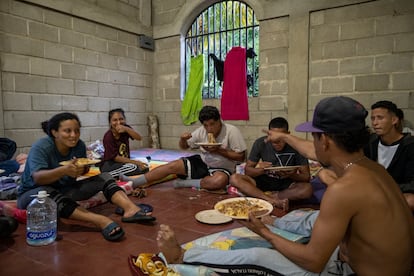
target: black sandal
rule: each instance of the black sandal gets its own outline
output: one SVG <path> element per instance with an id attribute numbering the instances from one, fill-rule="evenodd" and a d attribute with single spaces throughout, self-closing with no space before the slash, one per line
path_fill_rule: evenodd
<path id="1" fill-rule="evenodd" d="M 2 216 L 4 217 L 0 217 L 0 238 L 4 238 L 8 237 L 18 228 L 18 224 L 17 220 L 12 217 Z"/>

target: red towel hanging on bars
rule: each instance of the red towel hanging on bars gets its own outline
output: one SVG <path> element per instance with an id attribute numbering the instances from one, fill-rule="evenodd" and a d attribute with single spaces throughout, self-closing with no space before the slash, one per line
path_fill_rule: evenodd
<path id="1" fill-rule="evenodd" d="M 221 116 L 223 120 L 249 120 L 248 100 L 247 93 L 247 83 L 246 60 L 246 49 L 242 47 L 233 47 L 227 54 L 224 63 L 224 77 L 221 101 Z"/>

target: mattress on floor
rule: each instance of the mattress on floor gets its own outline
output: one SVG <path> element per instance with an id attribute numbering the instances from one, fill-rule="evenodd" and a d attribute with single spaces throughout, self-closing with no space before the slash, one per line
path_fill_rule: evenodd
<path id="1" fill-rule="evenodd" d="M 131 159 L 147 160 L 146 159 L 146 157 L 149 156 L 151 157 L 151 160 L 167 162 L 173 161 L 179 159 L 179 158 L 188 156 L 196 154 L 198 152 L 187 150 L 173 150 L 165 149 L 145 148 L 140 148 L 142 149 L 131 150 Z"/>

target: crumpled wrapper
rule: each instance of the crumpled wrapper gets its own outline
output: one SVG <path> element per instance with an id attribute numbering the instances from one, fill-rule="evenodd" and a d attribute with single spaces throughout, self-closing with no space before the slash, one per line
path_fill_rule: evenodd
<path id="1" fill-rule="evenodd" d="M 151 253 L 142 253 L 137 256 L 137 257 L 134 264 L 146 275 L 157 276 L 180 276 L 180 274 L 176 272 L 171 268 L 167 267 L 164 262 L 163 259 L 156 255 Z"/>

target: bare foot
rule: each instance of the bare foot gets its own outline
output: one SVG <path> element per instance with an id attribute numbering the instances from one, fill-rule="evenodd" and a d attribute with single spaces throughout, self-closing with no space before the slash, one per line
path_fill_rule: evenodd
<path id="1" fill-rule="evenodd" d="M 273 206 L 283 210 L 284 211 L 288 211 L 289 209 L 289 200 L 287 199 L 280 199 L 277 192 L 276 192 L 272 194 L 273 200 L 272 199 L 271 203 Z"/>
<path id="2" fill-rule="evenodd" d="M 289 209 L 289 200 L 287 199 L 280 199 L 279 201 L 279 205 L 277 207 L 282 209 L 284 211 L 288 211 Z"/>
<path id="3" fill-rule="evenodd" d="M 183 263 L 183 259 L 184 251 L 177 242 L 174 231 L 167 225 L 161 224 L 157 236 L 157 244 L 160 251 L 165 257 L 168 263 L 177 263 L 175 264 Z"/>

